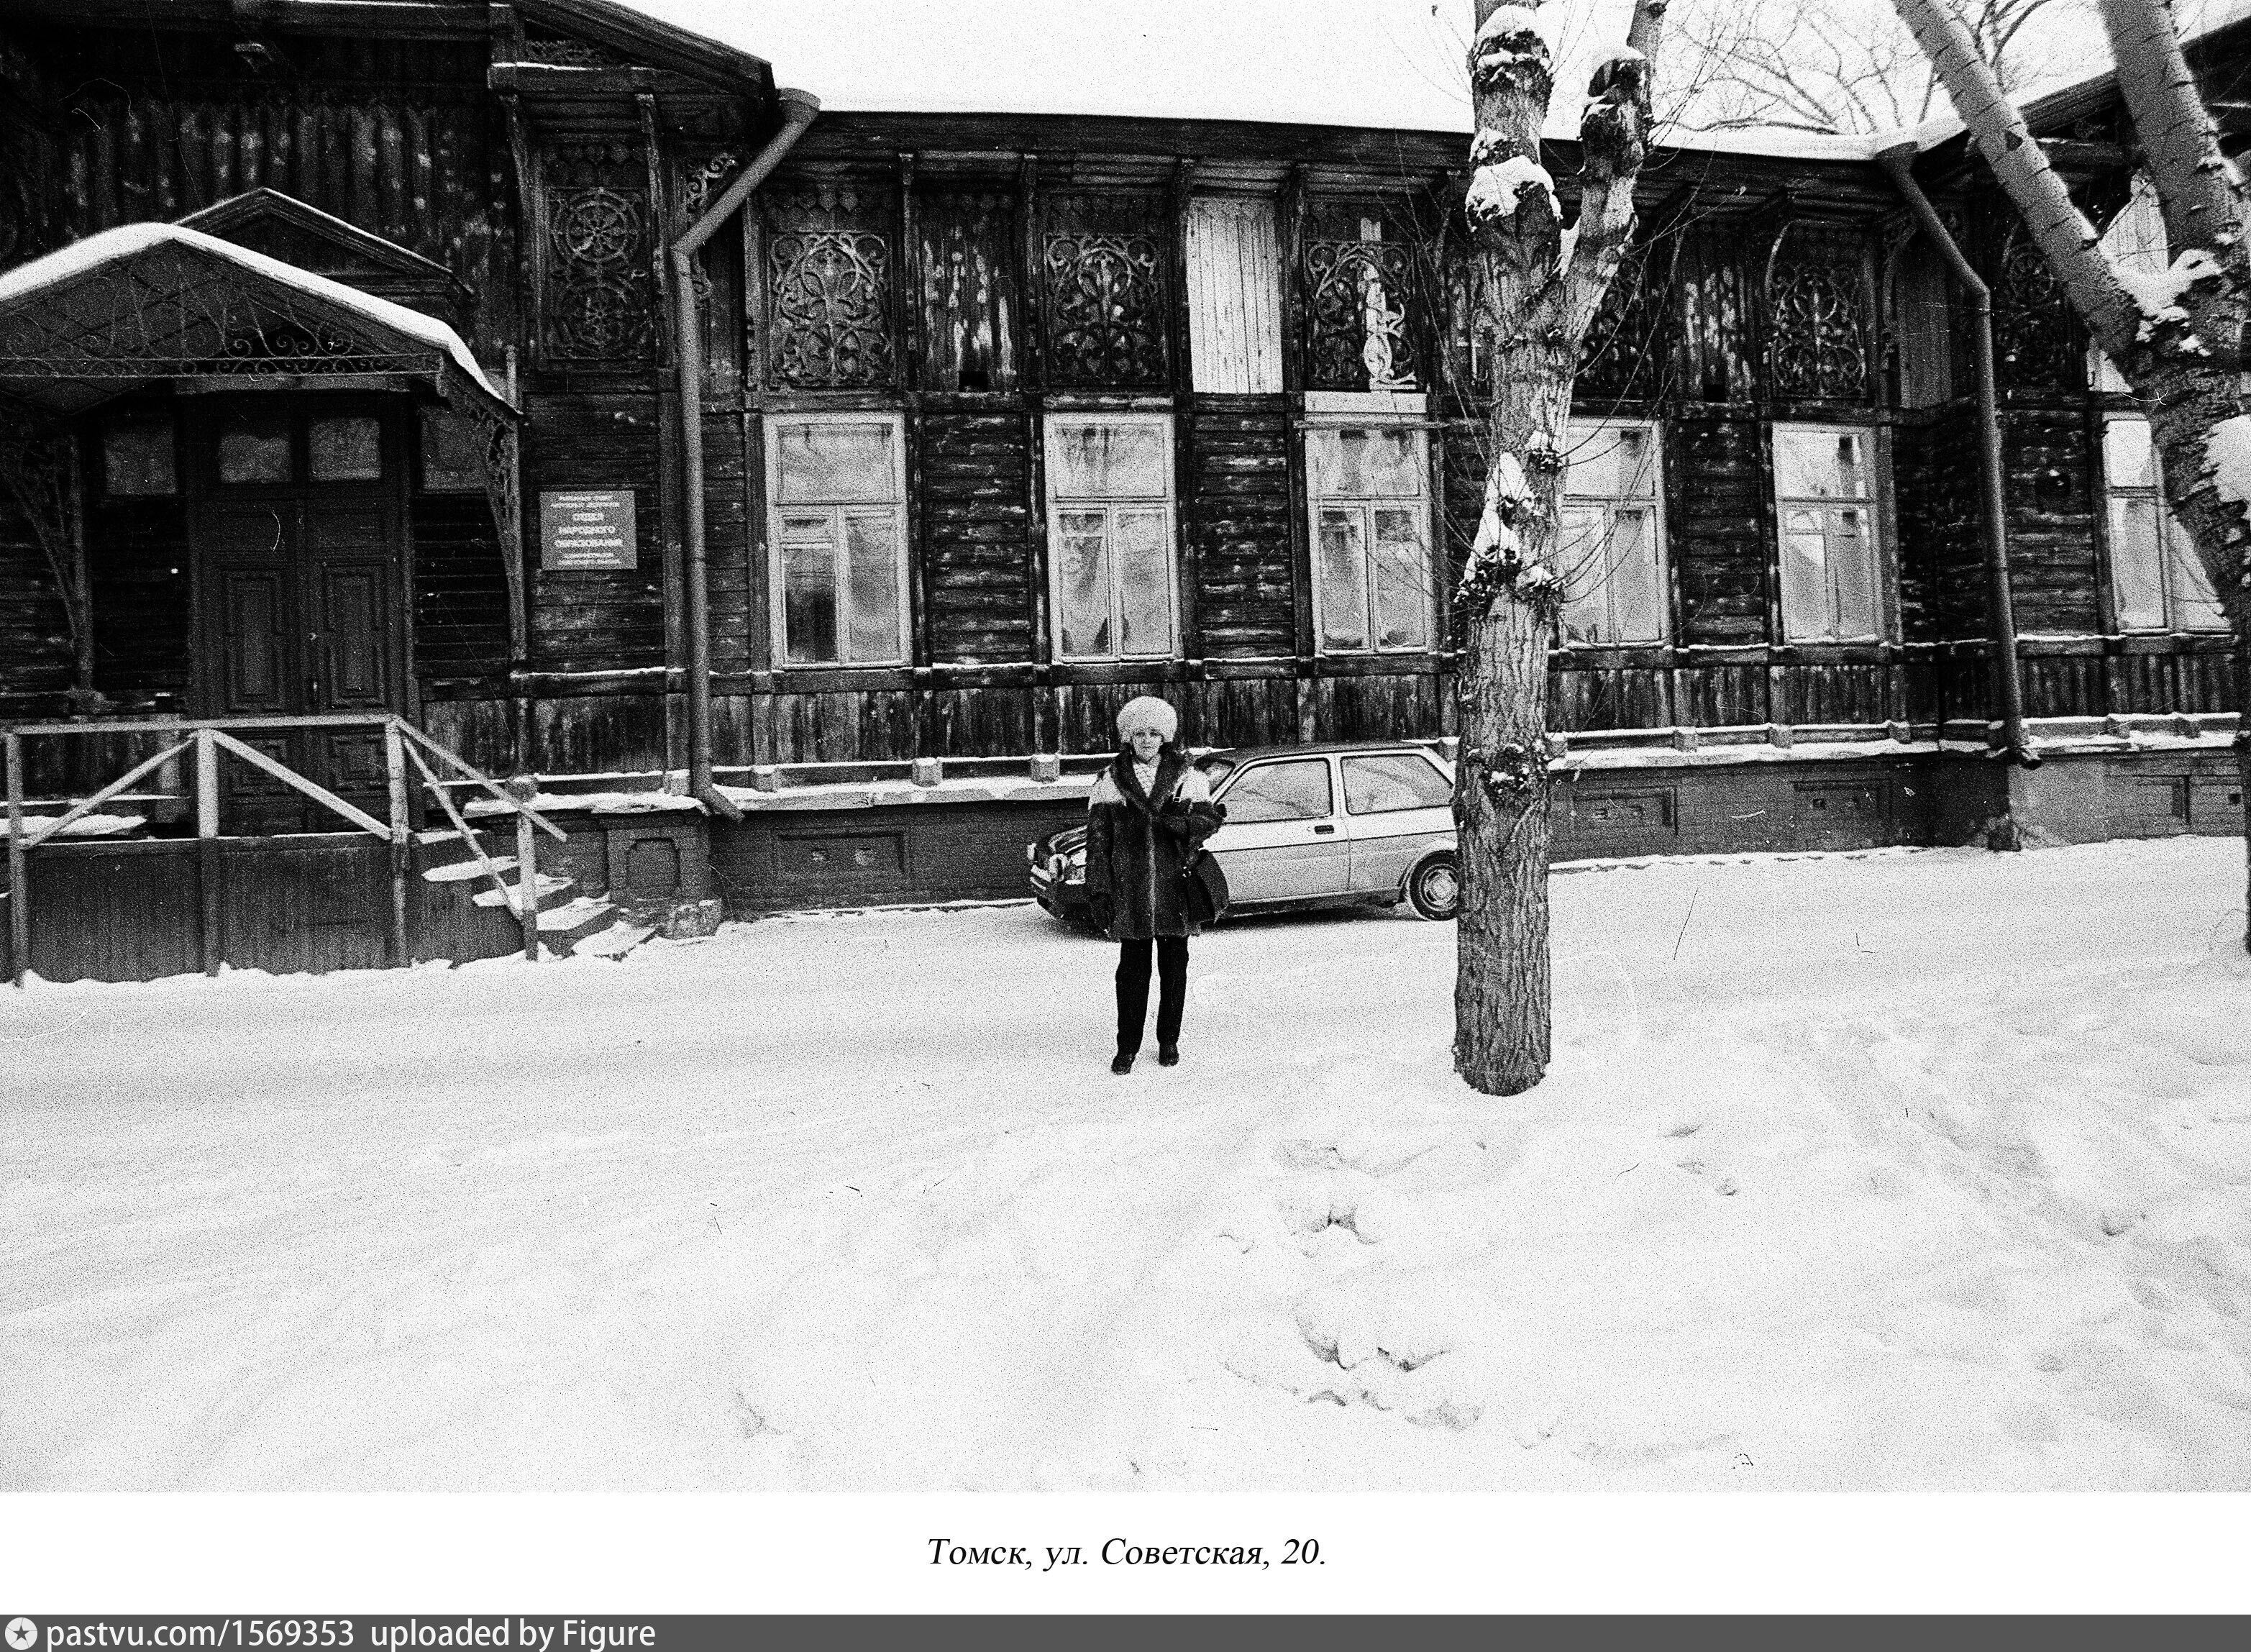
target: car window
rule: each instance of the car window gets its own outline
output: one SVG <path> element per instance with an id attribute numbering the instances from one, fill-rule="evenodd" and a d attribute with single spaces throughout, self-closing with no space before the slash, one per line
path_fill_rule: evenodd
<path id="1" fill-rule="evenodd" d="M 1216 795 L 1236 766 L 1234 760 L 1229 758 L 1215 755 L 1199 760 L 1195 766 L 1204 777 L 1212 792 Z"/>
<path id="2" fill-rule="evenodd" d="M 1397 753 L 1343 758 L 1343 788 L 1348 812 L 1362 815 L 1450 806 L 1452 788 L 1442 773 L 1425 759 L 1415 753 Z"/>
<path id="3" fill-rule="evenodd" d="M 1259 764 L 1245 771 L 1223 798 L 1229 823 L 1239 823 L 1319 818 L 1332 813 L 1333 803 L 1328 762 L 1321 758 Z"/>

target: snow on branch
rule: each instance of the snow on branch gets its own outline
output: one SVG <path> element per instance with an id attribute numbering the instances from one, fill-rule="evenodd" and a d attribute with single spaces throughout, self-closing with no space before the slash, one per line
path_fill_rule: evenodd
<path id="1" fill-rule="evenodd" d="M 1465 211 L 1472 233 L 1514 217 L 1525 195 L 1535 191 L 1544 199 L 1549 215 L 1561 219 L 1552 177 L 1537 161 L 1520 156 L 1513 156 L 1499 163 L 1478 165 L 1465 199 Z"/>

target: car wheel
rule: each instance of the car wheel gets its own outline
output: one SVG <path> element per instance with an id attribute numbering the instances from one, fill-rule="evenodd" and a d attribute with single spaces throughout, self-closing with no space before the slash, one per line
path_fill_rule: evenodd
<path id="1" fill-rule="evenodd" d="M 1460 889 L 1455 856 L 1450 852 L 1434 856 L 1417 865 L 1409 875 L 1405 886 L 1405 897 L 1417 915 L 1426 920 L 1443 921 L 1457 919 L 1460 906 Z"/>

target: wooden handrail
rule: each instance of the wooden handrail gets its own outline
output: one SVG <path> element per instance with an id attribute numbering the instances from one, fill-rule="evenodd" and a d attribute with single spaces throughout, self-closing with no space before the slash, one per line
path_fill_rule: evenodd
<path id="1" fill-rule="evenodd" d="M 23 845 L 25 851 L 56 836 L 124 790 L 152 771 L 191 748 L 195 743 L 192 738 L 170 747 L 147 760 L 93 795 L 73 805 L 62 816 L 50 821 L 43 819 L 38 823 L 41 829 L 25 832 Z"/>
<path id="2" fill-rule="evenodd" d="M 567 842 L 567 835 L 530 806 L 508 793 L 504 788 L 413 725 L 399 718 L 398 726 L 405 734 L 483 787 L 509 808 L 529 817 L 533 823 L 559 842 Z M 434 788 L 440 784 L 433 779 L 430 782 Z"/>

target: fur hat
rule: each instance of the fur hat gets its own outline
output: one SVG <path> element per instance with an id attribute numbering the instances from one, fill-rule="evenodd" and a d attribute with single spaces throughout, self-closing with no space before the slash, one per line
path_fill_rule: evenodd
<path id="1" fill-rule="evenodd" d="M 1135 728 L 1153 725 L 1160 730 L 1165 742 L 1171 743 L 1177 733 L 1178 718 L 1176 711 L 1168 703 L 1154 696 L 1139 696 L 1127 702 L 1118 713 L 1117 724 L 1121 741 L 1128 739 Z"/>

